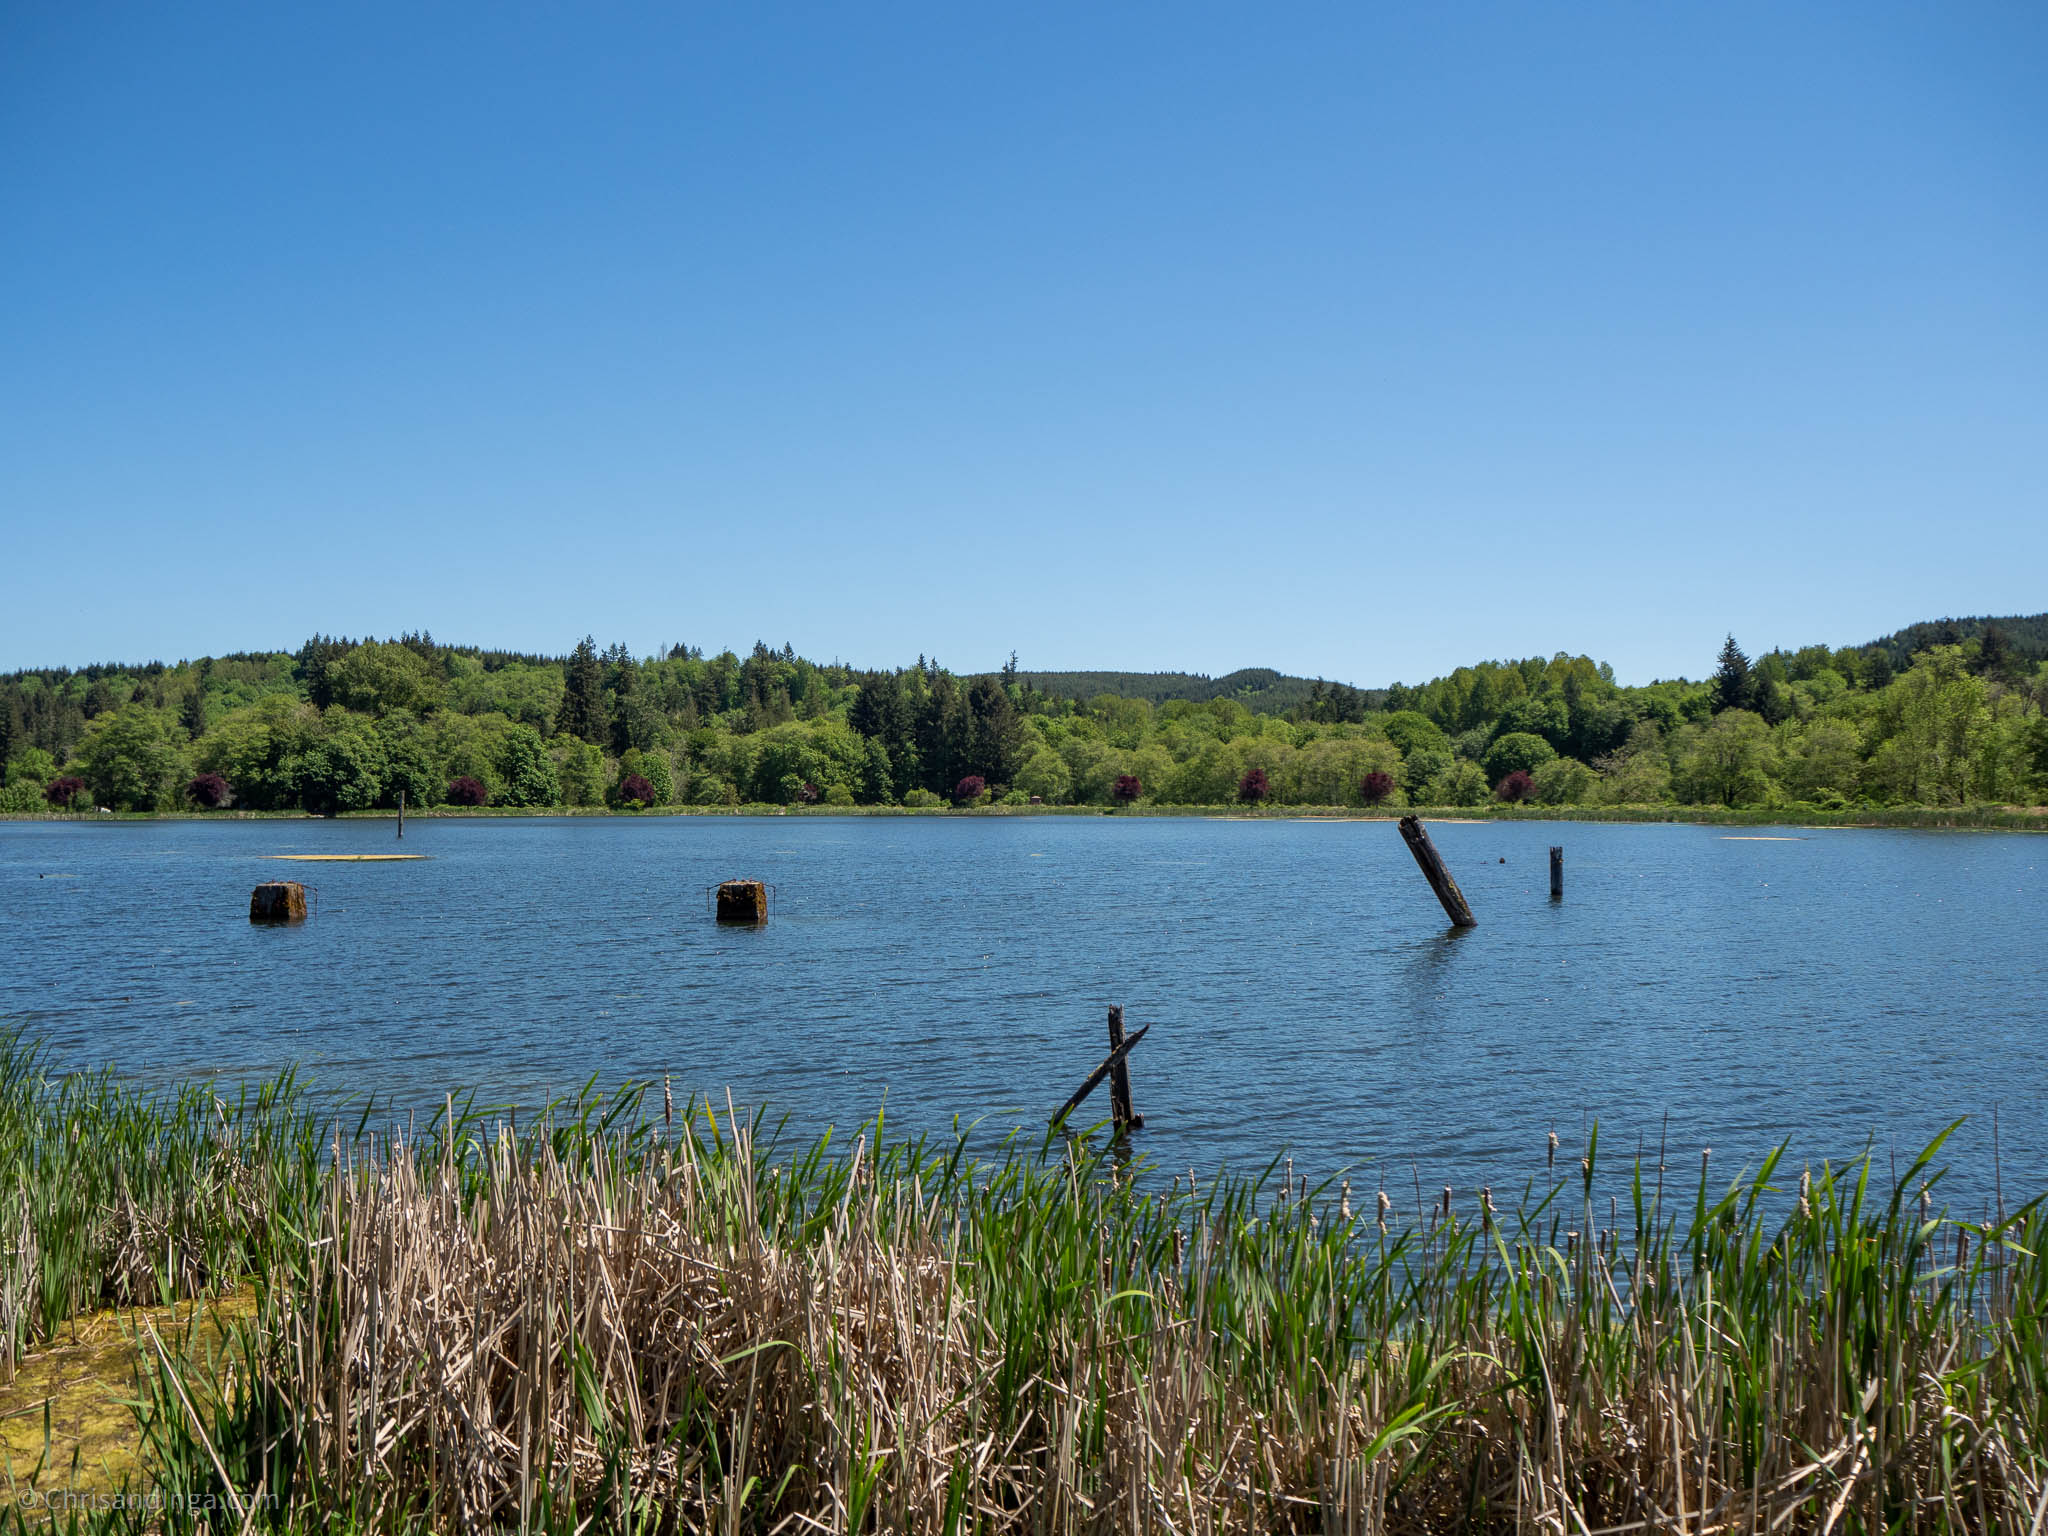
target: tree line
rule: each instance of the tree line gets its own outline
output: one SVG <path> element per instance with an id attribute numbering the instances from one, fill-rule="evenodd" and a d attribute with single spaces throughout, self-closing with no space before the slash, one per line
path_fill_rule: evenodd
<path id="1" fill-rule="evenodd" d="M 322 814 L 395 806 L 583 807 L 1154 803 L 1469 807 L 1497 799 L 1559 805 L 1858 806 L 2040 804 L 2048 799 L 2048 663 L 1990 622 L 1951 642 L 1938 631 L 1901 664 L 1892 645 L 1775 650 L 1752 661 L 1731 635 L 1707 678 L 1621 687 L 1609 666 L 1569 655 L 1474 663 L 1424 683 L 1373 690 L 1299 679 L 1288 708 L 1261 713 L 1200 679 L 1212 697 L 1079 696 L 1043 685 L 1062 674 L 956 674 L 927 657 L 894 671 L 821 664 L 758 642 L 747 656 L 677 644 L 652 657 L 585 639 L 559 658 L 440 645 L 426 632 L 382 640 L 315 635 L 293 653 L 252 652 L 176 663 L 25 671 L 0 679 L 0 810 L 301 810 Z"/>

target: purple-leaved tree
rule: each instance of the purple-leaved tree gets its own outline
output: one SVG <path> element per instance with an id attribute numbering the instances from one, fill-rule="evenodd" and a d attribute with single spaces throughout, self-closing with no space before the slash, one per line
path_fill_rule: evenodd
<path id="1" fill-rule="evenodd" d="M 228 783 L 219 773 L 200 773 L 189 782 L 186 792 L 188 797 L 196 805 L 205 809 L 213 809 L 223 807 L 230 800 L 230 791 Z"/>

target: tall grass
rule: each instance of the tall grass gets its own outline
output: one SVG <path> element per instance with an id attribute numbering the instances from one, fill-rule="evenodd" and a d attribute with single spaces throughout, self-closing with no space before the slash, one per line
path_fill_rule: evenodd
<path id="1" fill-rule="evenodd" d="M 1792 1173 L 1775 1154 L 1738 1182 L 1665 1189 L 1655 1171 L 1634 1169 L 1628 1199 L 1597 1208 L 1595 1145 L 1575 1172 L 1528 1187 L 1510 1209 L 1449 1192 L 1400 1215 L 1384 1195 L 1301 1185 L 1283 1165 L 1251 1179 L 1165 1181 L 1085 1139 L 1014 1142 L 978 1161 L 958 1143 L 891 1138 L 874 1122 L 848 1147 L 777 1148 L 758 1123 L 701 1106 L 656 1110 L 634 1089 L 609 1099 L 588 1093 L 518 1128 L 456 1108 L 419 1136 L 369 1137 L 333 1124 L 309 1165 L 302 1118 L 274 1144 L 293 1173 L 256 1181 L 276 1203 L 220 1246 L 266 1266 L 262 1316 L 211 1363 L 167 1342 L 139 1409 L 172 1526 L 904 1531 L 2037 1530 L 2048 1507 L 2048 1283 L 2040 1205 L 1975 1224 L 1947 1220 L 1926 1192 L 1940 1144 L 1880 1191 L 1867 1164 Z M 251 1219 L 255 1203 L 217 1202 L 223 1224 Z"/>
<path id="2" fill-rule="evenodd" d="M 262 1271 L 294 1215 L 315 1208 L 325 1175 L 323 1130 L 293 1074 L 223 1096 L 200 1084 L 154 1093 L 135 1090 L 106 1073 L 51 1075 L 44 1050 L 12 1030 L 0 1032 L 0 1379 L 9 1379 L 22 1352 L 52 1338 L 67 1318 L 102 1307 L 153 1304 L 201 1295 L 224 1281 Z"/>

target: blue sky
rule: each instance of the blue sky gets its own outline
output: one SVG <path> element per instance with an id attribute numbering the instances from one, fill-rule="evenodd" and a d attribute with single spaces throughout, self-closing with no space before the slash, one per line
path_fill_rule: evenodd
<path id="1" fill-rule="evenodd" d="M 2048 11 L 2036 5 L 1228 7 L 110 6 L 19 1 L 0 10 L 0 667 L 187 655 L 426 627 L 443 639 L 559 652 L 587 631 L 633 646 L 776 644 L 873 665 L 933 654 L 949 665 L 1224 670 L 1255 664 L 1379 685 L 1482 658 L 1569 650 L 1613 661 L 1624 682 L 1706 670 L 1725 630 L 1751 647 L 1860 641 L 1920 617 L 2048 609 Z"/>

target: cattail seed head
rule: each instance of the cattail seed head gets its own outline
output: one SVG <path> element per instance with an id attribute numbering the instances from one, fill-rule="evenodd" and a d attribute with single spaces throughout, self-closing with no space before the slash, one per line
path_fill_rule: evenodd
<path id="1" fill-rule="evenodd" d="M 1391 1201 L 1383 1189 L 1378 1192 L 1377 1201 L 1377 1219 L 1379 1227 L 1384 1231 L 1388 1225 L 1391 1206 Z"/>
<path id="2" fill-rule="evenodd" d="M 1555 1132 L 1551 1131 L 1548 1135 L 1547 1144 L 1547 1168 L 1553 1168 L 1559 1144 L 1559 1140 Z"/>
<path id="3" fill-rule="evenodd" d="M 1453 1192 L 1451 1186 L 1445 1186 L 1442 1191 L 1441 1202 L 1441 1218 L 1448 1220 L 1451 1214 Z"/>
<path id="4" fill-rule="evenodd" d="M 1351 1193 L 1350 1183 L 1348 1179 L 1342 1182 L 1340 1194 L 1340 1218 L 1347 1223 L 1351 1220 L 1352 1214 L 1350 1197 Z"/>
<path id="5" fill-rule="evenodd" d="M 670 1077 L 665 1073 L 663 1084 L 663 1106 L 665 1127 L 672 1129 L 674 1121 L 674 1107 Z"/>

